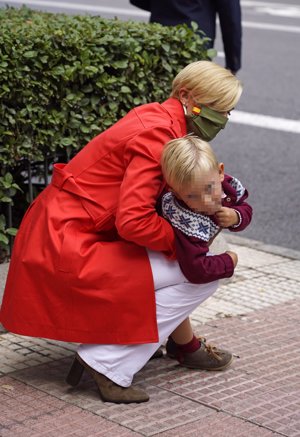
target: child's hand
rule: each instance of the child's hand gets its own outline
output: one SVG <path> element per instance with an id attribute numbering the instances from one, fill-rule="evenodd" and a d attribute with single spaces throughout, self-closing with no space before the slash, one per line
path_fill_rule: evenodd
<path id="1" fill-rule="evenodd" d="M 215 213 L 219 226 L 224 227 L 222 228 L 227 228 L 231 226 L 235 225 L 239 223 L 239 217 L 237 213 L 234 209 L 226 207 L 221 207 L 220 210 Z"/>
<path id="2" fill-rule="evenodd" d="M 233 262 L 234 266 L 235 268 L 238 262 L 238 257 L 236 253 L 231 251 L 226 251 L 226 252 L 231 258 Z"/>

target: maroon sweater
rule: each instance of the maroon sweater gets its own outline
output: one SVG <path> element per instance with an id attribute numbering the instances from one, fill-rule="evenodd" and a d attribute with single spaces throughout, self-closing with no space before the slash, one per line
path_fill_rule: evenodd
<path id="1" fill-rule="evenodd" d="M 183 273 L 190 282 L 199 284 L 211 282 L 215 280 L 231 277 L 234 271 L 234 266 L 231 257 L 226 253 L 218 255 L 208 255 L 210 244 L 214 238 L 222 229 L 218 224 L 215 216 L 209 216 L 194 212 L 186 205 L 175 197 L 173 193 L 165 193 L 162 198 L 162 214 L 173 226 L 176 238 L 176 251 L 178 262 Z M 227 229 L 233 232 L 241 231 L 247 227 L 251 221 L 252 215 L 252 207 L 244 201 L 248 196 L 248 192 L 242 185 L 240 181 L 226 174 L 222 185 L 225 196 L 222 200 L 222 205 L 233 209 L 238 212 L 240 219 L 239 225 Z"/>

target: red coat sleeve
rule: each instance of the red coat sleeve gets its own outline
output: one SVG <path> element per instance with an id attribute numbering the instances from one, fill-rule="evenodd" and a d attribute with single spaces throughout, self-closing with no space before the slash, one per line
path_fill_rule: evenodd
<path id="1" fill-rule="evenodd" d="M 207 283 L 216 280 L 231 277 L 234 272 L 234 265 L 230 256 L 225 253 L 218 255 L 207 256 L 209 250 L 207 244 L 201 240 L 195 237 L 190 237 L 184 234 L 178 229 L 174 228 L 176 239 L 176 250 L 178 262 L 183 273 L 188 280 L 190 282 L 198 284 Z"/>
<path id="2" fill-rule="evenodd" d="M 121 186 L 120 195 L 116 217 L 116 224 L 119 235 L 123 238 L 150 249 L 163 252 L 170 258 L 175 258 L 175 243 L 174 232 L 170 224 L 163 218 L 158 215 L 155 208 L 157 200 L 164 186 L 164 184 L 161 172 L 160 159 L 163 145 L 176 136 L 173 131 L 165 127 L 147 129 L 137 136 L 128 143 L 125 149 L 124 158 L 125 174 Z"/>

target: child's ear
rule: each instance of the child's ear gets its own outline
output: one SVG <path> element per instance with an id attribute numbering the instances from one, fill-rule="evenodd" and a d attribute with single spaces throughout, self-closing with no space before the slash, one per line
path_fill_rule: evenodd
<path id="1" fill-rule="evenodd" d="M 220 181 L 223 182 L 224 180 L 224 163 L 219 163 L 219 169 Z"/>

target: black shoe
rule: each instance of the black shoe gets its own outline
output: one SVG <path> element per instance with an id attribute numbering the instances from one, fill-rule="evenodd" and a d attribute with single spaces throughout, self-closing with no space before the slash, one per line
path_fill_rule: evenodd
<path id="1" fill-rule="evenodd" d="M 158 348 L 155 352 L 150 358 L 150 360 L 163 357 L 163 350 L 160 348 Z"/>

